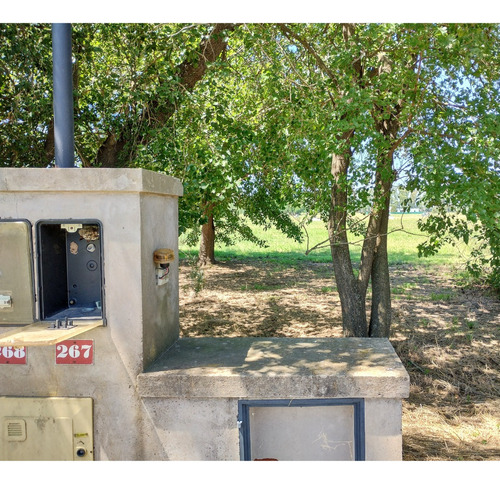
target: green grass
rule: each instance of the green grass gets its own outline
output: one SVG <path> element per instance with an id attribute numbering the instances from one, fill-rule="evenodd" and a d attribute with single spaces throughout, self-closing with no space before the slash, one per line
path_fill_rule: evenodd
<path id="1" fill-rule="evenodd" d="M 431 300 L 434 301 L 449 301 L 453 298 L 453 294 L 451 293 L 432 293 L 431 296 Z"/>
<path id="2" fill-rule="evenodd" d="M 216 258 L 221 261 L 235 259 L 261 259 L 284 265 L 291 265 L 298 261 L 305 261 L 331 263 L 331 255 L 327 240 L 328 236 L 326 226 L 320 221 L 314 221 L 307 226 L 308 238 L 304 235 L 304 241 L 299 243 L 289 239 L 280 232 L 274 229 L 265 230 L 261 227 L 255 225 L 254 230 L 256 236 L 266 241 L 268 248 L 262 248 L 246 241 L 237 241 L 233 246 L 221 245 L 216 245 Z M 418 229 L 417 222 L 421 215 L 412 215 L 395 215 L 391 217 L 389 224 L 388 244 L 390 265 L 417 264 L 425 266 L 430 266 L 459 263 L 461 259 L 457 249 L 451 246 L 443 247 L 436 256 L 425 258 L 419 258 L 417 246 L 425 240 Z M 350 248 L 354 263 L 359 262 L 362 241 L 351 236 L 352 243 Z M 184 238 L 180 237 L 180 256 L 197 255 L 197 247 L 188 247 L 185 243 Z M 326 241 L 323 248 L 317 249 L 306 255 L 307 249 L 312 247 Z"/>

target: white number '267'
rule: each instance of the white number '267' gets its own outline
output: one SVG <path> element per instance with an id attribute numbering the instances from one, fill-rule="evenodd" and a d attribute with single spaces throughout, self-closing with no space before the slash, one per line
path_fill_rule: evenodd
<path id="1" fill-rule="evenodd" d="M 87 344 L 84 344 L 80 346 L 77 344 L 73 344 L 69 348 L 65 345 L 58 345 L 57 348 L 58 353 L 56 357 L 59 358 L 65 358 L 69 356 L 71 358 L 77 358 L 83 353 L 83 357 L 87 359 L 90 357 L 90 353 L 92 346 Z"/>

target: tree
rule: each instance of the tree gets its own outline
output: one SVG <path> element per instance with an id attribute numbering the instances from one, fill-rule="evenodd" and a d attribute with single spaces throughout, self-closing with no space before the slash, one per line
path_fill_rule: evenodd
<path id="1" fill-rule="evenodd" d="M 75 92 L 75 145 L 79 162 L 84 166 L 112 167 L 133 165 L 139 148 L 148 144 L 154 136 L 156 130 L 162 127 L 174 113 L 182 99 L 204 75 L 209 64 L 215 61 L 228 44 L 226 35 L 234 29 L 234 24 L 194 25 L 164 24 L 74 24 L 72 30 L 74 64 L 73 81 Z M 50 25 L 3 24 L 0 31 L 1 62 L 5 76 L 2 81 L 2 118 L 4 149 L 2 160 L 6 165 L 47 165 L 53 161 L 52 83 L 51 32 Z M 29 139 L 30 148 L 15 146 L 24 135 Z"/>
<path id="2" fill-rule="evenodd" d="M 74 62 L 75 112 L 75 144 L 78 164 L 85 166 L 137 166 L 162 171 L 180 178 L 184 182 L 185 194 L 181 201 L 181 229 L 199 230 L 202 224 L 201 262 L 214 262 L 215 225 L 219 241 L 234 242 L 235 235 L 263 244 L 253 234 L 241 213 L 256 222 L 276 225 L 297 238 L 301 232 L 282 211 L 283 201 L 274 199 L 270 183 L 276 183 L 260 173 L 251 160 L 255 153 L 255 132 L 258 127 L 258 116 L 248 115 L 245 102 L 254 102 L 252 92 L 240 91 L 241 76 L 229 75 L 236 64 L 247 61 L 234 56 L 231 67 L 226 60 L 228 37 L 236 27 L 231 24 L 202 25 L 96 24 L 75 24 L 72 29 Z M 49 25 L 3 25 L 1 52 L 6 74 L 3 91 L 5 95 L 2 112 L 4 141 L 2 161 L 6 165 L 45 166 L 53 162 L 54 150 L 51 91 L 51 38 Z M 239 49 L 237 38 L 232 49 Z"/>
<path id="3" fill-rule="evenodd" d="M 273 50 L 284 53 L 280 59 L 286 73 L 275 81 L 290 88 L 290 95 L 280 100 L 279 115 L 269 120 L 276 126 L 286 126 L 296 145 L 304 144 L 309 154 L 303 158 L 297 157 L 294 169 L 310 196 L 310 207 L 317 208 L 327 222 L 335 276 L 341 301 L 345 336 L 387 337 L 390 332 L 390 287 L 387 247 L 387 233 L 390 197 L 396 178 L 409 189 L 423 191 L 426 204 L 439 210 L 421 226 L 431 233 L 426 252 L 436 248 L 447 232 L 467 240 L 471 228 L 458 217 L 453 219 L 442 209 L 444 205 L 474 222 L 483 241 L 490 244 L 492 269 L 498 273 L 498 146 L 495 135 L 498 131 L 498 64 L 495 60 L 499 45 L 499 26 L 479 25 L 345 25 L 280 25 L 273 28 L 273 36 L 255 44 L 271 56 Z M 358 211 L 370 207 L 364 231 L 365 236 L 359 268 L 355 270 L 349 251 L 348 228 L 360 231 Z M 322 185 L 307 170 L 310 160 L 315 157 L 321 163 L 315 167 Z M 371 311 L 367 318 L 365 307 L 367 290 L 370 282 L 372 287 Z M 298 126 L 291 121 L 288 111 L 301 120 Z M 331 160 L 330 175 L 326 174 L 327 152 Z M 403 159 L 407 162 L 396 167 L 395 159 Z M 476 191 L 472 197 L 465 194 L 471 190 Z"/>
<path id="4" fill-rule="evenodd" d="M 286 213 L 286 206 L 296 202 L 291 170 L 288 166 L 287 152 L 279 145 L 287 140 L 283 132 L 276 132 L 265 119 L 274 108 L 272 96 L 268 90 L 276 85 L 266 81 L 263 73 L 277 68 L 261 56 L 255 62 L 241 55 L 249 32 L 245 29 L 232 37 L 227 51 L 213 64 L 211 69 L 198 84 L 194 93 L 185 97 L 170 121 L 145 150 L 140 151 L 140 165 L 157 169 L 182 178 L 185 192 L 180 205 L 181 223 L 189 232 L 188 240 L 194 244 L 200 240 L 199 263 L 215 263 L 215 240 L 229 244 L 244 239 L 263 245 L 265 241 L 255 238 L 248 222 L 269 226 L 273 225 L 297 240 L 302 232 Z"/>
<path id="5" fill-rule="evenodd" d="M 211 25 L 84 25 L 74 25 L 75 139 L 79 162 L 84 166 L 141 166 L 181 177 L 187 190 L 180 209 L 183 227 L 203 227 L 202 260 L 214 260 L 214 239 L 234 240 L 234 234 L 256 240 L 241 214 L 259 223 L 278 226 L 293 237 L 301 234 L 285 213 L 289 206 L 302 206 L 321 215 L 328 227 L 334 271 L 341 302 L 345 335 L 386 337 L 390 334 L 391 308 L 387 245 L 387 231 L 391 194 L 395 187 L 418 193 L 433 212 L 421 225 L 431 236 L 421 249 L 423 254 L 433 253 L 448 236 L 468 240 L 472 232 L 490 251 L 477 260 L 490 265 L 492 280 L 500 284 L 499 169 L 498 165 L 499 33 L 498 25 L 373 24 Z M 2 161 L 5 165 L 47 165 L 52 160 L 48 26 L 1 26 L 0 63 L 3 70 L 1 115 Z M 350 256 L 348 231 L 365 234 L 360 262 L 357 266 Z M 367 315 L 366 298 L 371 283 L 371 306 Z"/>
<path id="6" fill-rule="evenodd" d="M 50 85 L 52 78 L 52 57 L 50 28 L 38 26 L 2 24 L 0 30 L 0 166 L 38 166 L 47 164 L 47 153 L 53 159 L 53 131 L 48 136 L 52 117 L 52 99 Z"/>

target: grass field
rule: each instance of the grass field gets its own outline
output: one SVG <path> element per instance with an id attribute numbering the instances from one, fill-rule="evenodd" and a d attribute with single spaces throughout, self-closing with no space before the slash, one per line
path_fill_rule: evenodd
<path id="1" fill-rule="evenodd" d="M 216 258 L 221 261 L 235 259 L 264 259 L 285 265 L 292 264 L 298 261 L 306 261 L 327 263 L 332 260 L 328 243 L 324 243 L 328 238 L 327 229 L 322 221 L 312 221 L 304 231 L 304 239 L 302 244 L 288 238 L 276 229 L 265 230 L 258 226 L 254 226 L 255 235 L 266 242 L 267 248 L 262 248 L 252 243 L 242 240 L 237 241 L 231 246 L 216 243 Z M 388 246 L 389 252 L 389 264 L 394 265 L 404 264 L 437 265 L 449 264 L 459 265 L 464 263 L 464 257 L 467 252 L 466 247 L 454 247 L 447 244 L 436 256 L 425 258 L 419 258 L 417 246 L 426 239 L 418 228 L 417 223 L 422 215 L 408 214 L 406 215 L 392 215 L 389 224 Z M 351 245 L 350 249 L 355 263 L 359 260 L 361 248 L 361 239 L 350 236 Z M 180 254 L 181 258 L 187 254 L 193 256 L 197 254 L 197 247 L 188 247 L 181 236 L 180 241 Z M 322 242 L 324 247 L 317 249 L 306 255 L 307 250 Z"/>

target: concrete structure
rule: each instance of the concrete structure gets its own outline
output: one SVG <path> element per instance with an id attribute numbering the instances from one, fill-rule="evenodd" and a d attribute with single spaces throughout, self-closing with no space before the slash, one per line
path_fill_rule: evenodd
<path id="1" fill-rule="evenodd" d="M 138 376 L 138 389 L 166 452 L 171 459 L 238 460 L 241 455 L 241 435 L 238 429 L 238 404 L 247 400 L 271 401 L 276 400 L 305 400 L 318 402 L 359 398 L 364 399 L 364 415 L 366 451 L 366 460 L 400 460 L 402 456 L 401 399 L 409 396 L 409 377 L 388 340 L 347 338 L 337 339 L 237 338 L 194 338 L 180 340 L 145 372 Z M 263 438 L 275 437 L 262 426 Z M 309 445 L 322 436 L 318 433 L 308 444 L 304 438 L 304 445 Z M 295 417 L 294 412 L 283 424 L 288 426 Z"/>
<path id="2" fill-rule="evenodd" d="M 183 194 L 180 181 L 157 173 L 137 169 L 0 169 L 0 221 L 27 219 L 33 228 L 36 320 L 41 320 L 38 239 L 36 227 L 39 220 L 98 220 L 102 227 L 102 256 L 104 285 L 103 316 L 85 333 L 68 339 L 76 342 L 84 337 L 93 340 L 93 364 L 56 365 L 56 345 L 47 345 L 43 337 L 28 344 L 25 364 L 0 364 L 0 424 L 12 429 L 12 439 L 1 444 L 19 445 L 11 454 L 21 455 L 22 413 L 2 414 L 2 407 L 22 408 L 22 399 L 6 404 L 6 398 L 30 398 L 31 409 L 28 434 L 43 410 L 53 414 L 61 398 L 81 398 L 84 405 L 93 400 L 92 460 L 234 460 L 272 456 L 281 459 L 305 458 L 391 460 L 401 459 L 401 399 L 409 395 L 409 377 L 387 339 L 211 339 L 207 338 L 179 339 L 178 301 L 178 255 L 177 198 Z M 309 453 L 298 443 L 291 452 L 268 455 L 277 446 L 287 446 L 286 428 L 302 436 L 322 437 L 317 451 L 309 444 Z M 167 284 L 159 283 L 153 254 L 160 248 L 174 250 Z M 18 336 L 0 320 L 0 349 Z M 1 310 L 9 310 L 13 299 L 1 293 Z M 31 398 L 58 398 L 44 406 Z M 85 437 L 74 429 L 75 446 Z M 44 319 L 34 329 L 47 333 Z M 0 265 L 0 293 L 6 286 Z M 0 263 L 9 256 L 0 252 Z"/>
<path id="3" fill-rule="evenodd" d="M 136 377 L 179 337 L 178 307 L 178 258 L 170 264 L 169 283 L 156 287 L 153 254 L 157 248 L 171 248 L 177 254 L 178 238 L 178 196 L 182 195 L 182 184 L 176 179 L 149 171 L 132 169 L 30 169 L 0 168 L 0 219 L 27 219 L 34 227 L 39 220 L 63 220 L 96 219 L 102 223 L 106 326 L 98 327 L 77 337 L 94 339 L 94 362 L 90 365 L 55 365 L 55 345 L 28 347 L 27 365 L 0 364 L 0 396 L 27 396 L 92 397 L 94 402 L 94 458 L 98 460 L 134 460 L 163 458 L 164 454 L 136 389 Z M 0 326 L 0 339 L 12 327 Z"/>

